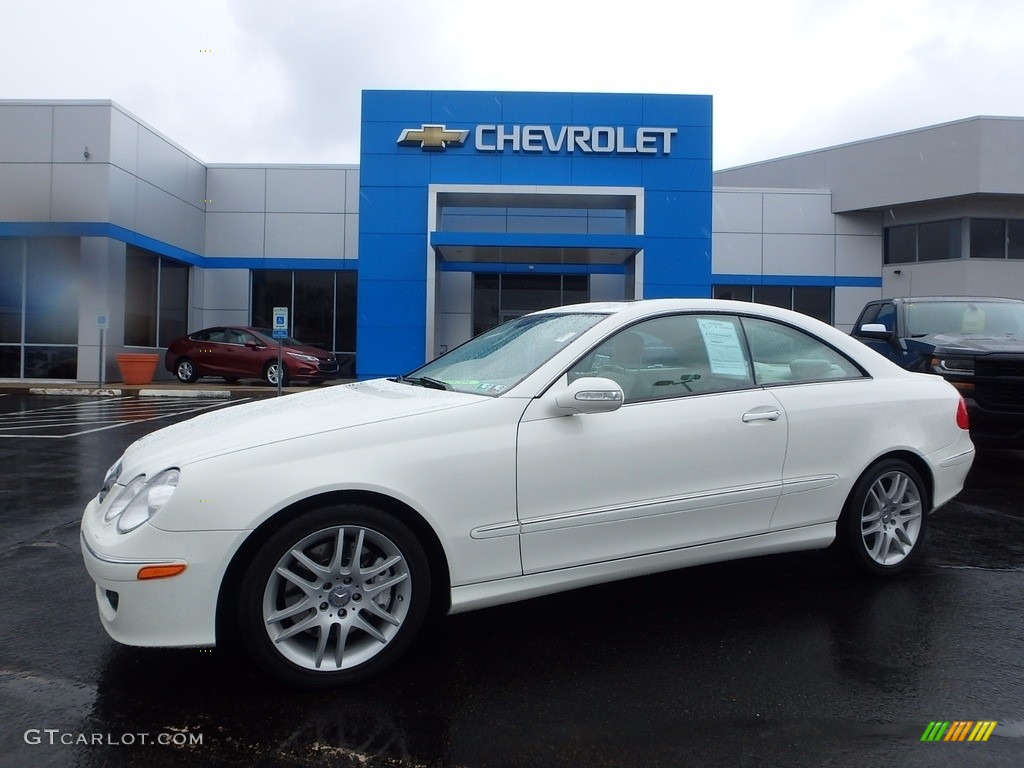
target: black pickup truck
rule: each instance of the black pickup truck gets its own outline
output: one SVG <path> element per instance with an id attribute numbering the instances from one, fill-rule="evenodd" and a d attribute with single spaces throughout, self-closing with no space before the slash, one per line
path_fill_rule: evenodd
<path id="1" fill-rule="evenodd" d="M 1024 304 L 1023 300 L 974 297 L 915 297 L 877 300 L 867 304 L 856 321 L 852 335 L 906 369 L 942 375 L 962 393 L 968 405 L 972 440 L 982 446 L 1024 449 Z"/>

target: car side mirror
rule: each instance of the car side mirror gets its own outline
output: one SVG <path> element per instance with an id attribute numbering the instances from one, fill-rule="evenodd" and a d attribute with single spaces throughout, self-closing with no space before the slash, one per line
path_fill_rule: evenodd
<path id="1" fill-rule="evenodd" d="M 250 340 L 245 342 L 246 347 L 252 350 L 258 350 L 263 348 L 265 346 L 255 341 Z"/>
<path id="2" fill-rule="evenodd" d="M 868 323 L 859 327 L 856 333 L 857 336 L 872 339 L 887 341 L 892 341 L 895 337 L 895 332 L 888 329 L 882 323 Z"/>
<path id="3" fill-rule="evenodd" d="M 624 402 L 623 389 L 611 379 L 600 377 L 584 377 L 574 381 L 565 389 L 555 394 L 554 401 L 560 410 L 568 414 L 588 414 L 616 411 Z"/>

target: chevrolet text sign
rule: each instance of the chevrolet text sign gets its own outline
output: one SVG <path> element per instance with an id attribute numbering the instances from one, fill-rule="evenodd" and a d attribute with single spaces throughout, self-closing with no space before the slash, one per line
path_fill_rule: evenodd
<path id="1" fill-rule="evenodd" d="M 674 128 L 656 128 L 642 127 L 634 129 L 606 126 L 563 126 L 557 129 L 550 126 L 534 125 L 478 125 L 475 131 L 475 146 L 478 151 L 502 152 L 507 149 L 514 152 L 568 152 L 634 154 L 670 154 L 672 137 L 679 131 Z"/>
<path id="2" fill-rule="evenodd" d="M 630 128 L 609 126 L 569 126 L 480 124 L 474 130 L 475 148 L 481 152 L 524 152 L 624 154 L 670 155 L 672 138 L 679 132 L 677 128 L 655 127 Z M 448 130 L 444 125 L 424 125 L 417 129 L 404 129 L 397 143 L 404 146 L 418 146 L 425 150 L 443 150 L 449 146 L 461 146 L 469 131 Z"/>

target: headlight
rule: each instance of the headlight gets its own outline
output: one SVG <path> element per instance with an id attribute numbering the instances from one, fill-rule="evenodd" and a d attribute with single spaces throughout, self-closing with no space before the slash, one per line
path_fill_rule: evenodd
<path id="1" fill-rule="evenodd" d="M 104 515 L 104 520 L 108 522 L 119 516 L 139 492 L 146 485 L 146 479 L 144 475 L 140 475 L 133 479 L 114 500 Z"/>
<path id="2" fill-rule="evenodd" d="M 102 503 L 119 478 L 122 470 L 122 465 L 120 459 L 110 467 L 106 474 L 98 496 L 98 503 Z"/>
<path id="3" fill-rule="evenodd" d="M 147 483 L 145 476 L 138 476 L 130 482 L 108 510 L 104 517 L 107 521 L 117 518 L 117 530 L 121 533 L 129 532 L 145 523 L 170 500 L 179 482 L 180 474 L 179 469 L 169 469 L 160 473 Z"/>
<path id="4" fill-rule="evenodd" d="M 289 351 L 287 354 L 292 357 L 303 361 L 316 363 L 318 362 L 318 358 L 314 356 L 293 352 Z"/>
<path id="5" fill-rule="evenodd" d="M 943 357 L 932 357 L 930 362 L 932 371 L 941 375 L 945 374 L 950 375 L 973 376 L 975 372 L 975 358 Z"/>

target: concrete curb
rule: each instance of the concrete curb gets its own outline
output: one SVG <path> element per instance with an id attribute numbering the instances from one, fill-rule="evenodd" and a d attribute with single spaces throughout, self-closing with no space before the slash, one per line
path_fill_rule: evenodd
<path id="1" fill-rule="evenodd" d="M 121 396 L 123 393 L 121 389 L 75 388 L 29 388 L 28 393 L 34 395 L 82 396 Z"/>
<path id="2" fill-rule="evenodd" d="M 185 397 L 198 398 L 202 397 L 227 399 L 231 397 L 231 390 L 202 390 L 190 389 L 186 390 L 174 389 L 142 389 L 137 393 L 141 397 L 177 397 L 181 398 Z"/>

